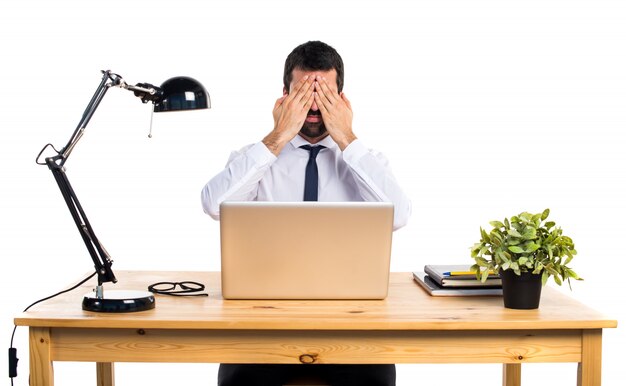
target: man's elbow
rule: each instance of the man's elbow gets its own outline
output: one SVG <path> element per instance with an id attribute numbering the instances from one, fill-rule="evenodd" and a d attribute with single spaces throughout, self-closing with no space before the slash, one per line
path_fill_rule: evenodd
<path id="1" fill-rule="evenodd" d="M 208 214 L 212 219 L 219 221 L 220 217 L 219 204 L 212 199 L 209 191 L 206 186 L 201 193 L 201 200 L 204 213 Z"/>
<path id="2" fill-rule="evenodd" d="M 402 207 L 394 207 L 394 211 L 393 230 L 395 231 L 407 225 L 409 219 L 411 215 L 411 202 L 407 201 Z"/>

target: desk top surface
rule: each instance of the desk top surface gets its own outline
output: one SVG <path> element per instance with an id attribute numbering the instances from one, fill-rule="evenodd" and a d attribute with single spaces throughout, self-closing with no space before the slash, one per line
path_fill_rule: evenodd
<path id="1" fill-rule="evenodd" d="M 513 310 L 504 308 L 501 297 L 430 297 L 413 279 L 411 273 L 391 273 L 388 297 L 384 300 L 351 301 L 341 300 L 304 301 L 300 300 L 222 300 L 219 272 L 188 272 L 116 271 L 118 283 L 105 288 L 145 290 L 149 284 L 161 281 L 174 281 L 193 280 L 205 284 L 210 297 L 175 297 L 156 294 L 156 308 L 148 311 L 116 314 L 87 312 L 81 309 L 82 297 L 94 287 L 95 280 L 78 289 L 37 305 L 15 318 L 15 325 L 44 327 L 120 328 L 209 329 L 325 330 L 496 330 L 519 329 L 591 329 L 617 327 L 617 321 L 606 317 L 593 309 L 550 287 L 544 287 L 540 307 L 536 310 Z"/>

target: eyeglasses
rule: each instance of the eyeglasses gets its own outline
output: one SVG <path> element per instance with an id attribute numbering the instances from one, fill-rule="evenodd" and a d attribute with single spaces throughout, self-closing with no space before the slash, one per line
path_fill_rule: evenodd
<path id="1" fill-rule="evenodd" d="M 152 284 L 148 286 L 148 290 L 153 293 L 164 295 L 179 296 L 209 296 L 205 293 L 197 293 L 204 290 L 205 286 L 200 283 L 192 281 L 183 281 L 181 282 L 160 282 Z"/>

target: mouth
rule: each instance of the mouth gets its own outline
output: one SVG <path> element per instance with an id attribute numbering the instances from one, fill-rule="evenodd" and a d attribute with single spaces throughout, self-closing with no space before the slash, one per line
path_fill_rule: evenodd
<path id="1" fill-rule="evenodd" d="M 306 118 L 306 122 L 313 123 L 318 123 L 322 121 L 321 113 L 318 111 L 310 110 Z"/>

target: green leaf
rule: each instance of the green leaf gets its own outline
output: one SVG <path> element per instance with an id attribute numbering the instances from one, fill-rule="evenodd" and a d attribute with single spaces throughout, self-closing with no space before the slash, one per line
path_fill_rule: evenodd
<path id="1" fill-rule="evenodd" d="M 536 229 L 531 227 L 527 227 L 522 235 L 522 237 L 526 240 L 532 240 L 537 238 L 537 234 Z"/>
<path id="2" fill-rule="evenodd" d="M 545 286 L 550 275 L 549 274 L 545 269 L 542 274 L 542 285 Z"/>
<path id="3" fill-rule="evenodd" d="M 544 210 L 541 216 L 541 220 L 543 221 L 548 218 L 548 217 L 550 213 L 550 208 L 549 210 L 548 208 Z"/>
<path id="4" fill-rule="evenodd" d="M 478 265 L 482 267 L 489 267 L 489 262 L 485 259 L 481 257 L 475 257 L 475 260 Z"/>
<path id="5" fill-rule="evenodd" d="M 538 227 L 541 221 L 541 214 L 536 214 L 532 216 L 531 221 Z"/>
<path id="6" fill-rule="evenodd" d="M 480 229 L 481 237 L 482 241 L 485 242 L 490 240 L 490 238 L 486 231 L 481 227 Z"/>
<path id="7" fill-rule="evenodd" d="M 502 222 L 498 221 L 490 221 L 489 223 L 492 227 L 497 228 L 503 228 L 504 226 L 504 224 Z"/>
<path id="8" fill-rule="evenodd" d="M 566 267 L 564 267 L 564 271 L 566 272 L 568 276 L 576 280 L 582 280 L 577 274 L 577 273 L 570 269 Z"/>
<path id="9" fill-rule="evenodd" d="M 574 256 L 570 254 L 568 254 L 568 257 L 563 264 L 566 265 L 568 265 L 572 260 Z"/>
<path id="10" fill-rule="evenodd" d="M 551 265 L 549 265 L 544 268 L 549 272 L 549 274 L 556 277 L 560 275 L 559 274 Z"/>
<path id="11" fill-rule="evenodd" d="M 481 279 L 480 278 L 480 266 L 477 264 L 475 264 L 471 266 L 470 269 L 471 272 L 474 272 L 475 275 L 477 280 Z"/>
<path id="12" fill-rule="evenodd" d="M 481 281 L 484 282 L 486 281 L 488 277 L 490 272 L 489 269 L 486 269 L 482 272 L 481 277 Z"/>
<path id="13" fill-rule="evenodd" d="M 519 215 L 519 216 L 523 221 L 527 223 L 528 222 L 532 221 L 533 217 L 533 215 L 527 212 L 524 212 Z"/>
<path id="14" fill-rule="evenodd" d="M 555 222 L 550 221 L 545 223 L 545 227 L 549 230 L 551 228 L 555 226 Z"/>
<path id="15" fill-rule="evenodd" d="M 516 253 L 520 254 L 526 252 L 521 247 L 517 246 L 510 246 L 509 245 L 508 250 L 514 253 Z"/>
<path id="16" fill-rule="evenodd" d="M 522 240 L 520 239 L 514 238 L 510 238 L 507 242 L 509 246 L 516 245 L 518 245 L 522 243 Z"/>
<path id="17" fill-rule="evenodd" d="M 540 245 L 533 242 L 530 242 L 525 245 L 525 250 L 527 253 L 531 253 L 534 252 L 540 248 Z"/>

